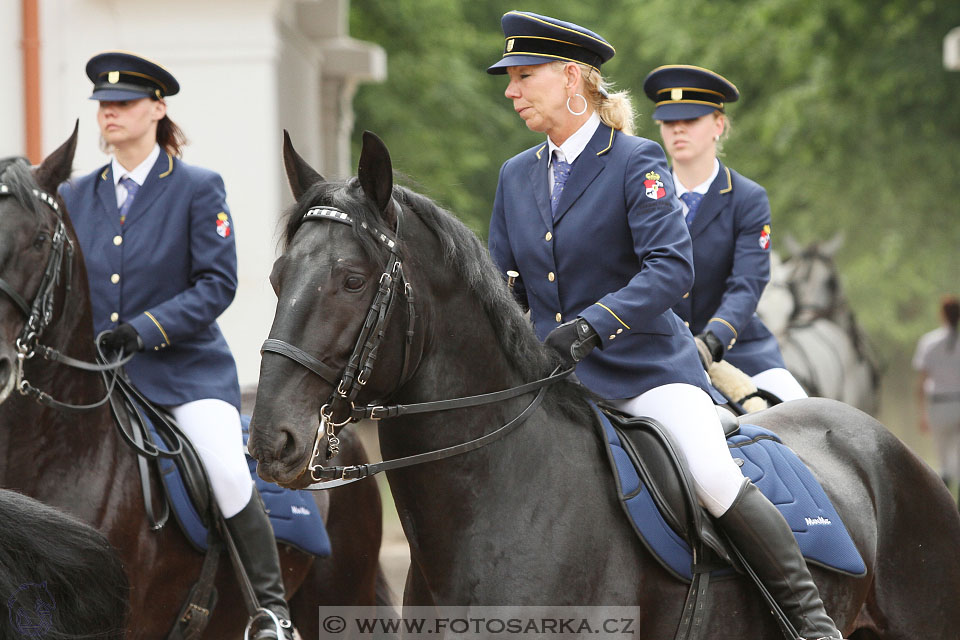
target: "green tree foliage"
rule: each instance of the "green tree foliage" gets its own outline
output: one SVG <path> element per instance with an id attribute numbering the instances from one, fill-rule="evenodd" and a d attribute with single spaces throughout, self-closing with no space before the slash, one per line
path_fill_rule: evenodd
<path id="1" fill-rule="evenodd" d="M 960 179 L 960 73 L 942 69 L 942 39 L 949 29 L 960 25 L 960 3 L 931 0 L 820 0 L 808 4 L 787 0 L 609 0 L 604 3 L 561 3 L 536 0 L 521 6 L 503 1 L 419 0 L 413 2 L 351 1 L 351 35 L 376 42 L 387 50 L 389 77 L 385 84 L 362 86 L 355 100 L 356 128 L 376 131 L 390 146 L 397 168 L 412 178 L 411 186 L 430 195 L 485 236 L 499 168 L 505 159 L 542 140 L 542 135 L 529 132 L 504 97 L 505 77 L 487 75 L 484 68 L 499 58 L 503 43 L 498 20 L 505 11 L 517 8 L 555 16 L 588 26 L 606 37 L 617 49 L 617 56 L 604 67 L 605 75 L 634 94 L 639 134 L 659 141 L 659 132 L 649 115 L 652 109 L 641 88 L 645 75 L 660 64 L 681 63 L 708 67 L 728 77 L 741 90 L 741 100 L 727 108 L 735 126 L 724 150 L 724 162 L 767 187 L 773 210 L 774 244 L 788 232 L 802 242 L 823 241 L 842 230 L 847 240 L 838 257 L 844 287 L 858 316 L 886 357 L 910 349 L 919 334 L 936 325 L 935 302 L 941 293 L 960 290 Z"/>

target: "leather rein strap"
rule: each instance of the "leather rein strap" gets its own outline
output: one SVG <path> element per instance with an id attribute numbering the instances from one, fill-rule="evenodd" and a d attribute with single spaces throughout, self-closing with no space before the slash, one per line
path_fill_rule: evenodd
<path id="1" fill-rule="evenodd" d="M 334 387 L 334 392 L 320 410 L 320 421 L 313 453 L 307 469 L 316 483 L 305 488 L 309 490 L 323 490 L 345 485 L 381 472 L 447 458 L 477 449 L 505 436 L 529 418 L 542 402 L 547 386 L 569 376 L 575 369 L 555 370 L 550 376 L 505 390 L 467 397 L 412 404 L 355 406 L 354 400 L 371 375 L 377 352 L 385 333 L 390 310 L 400 283 L 408 304 L 408 324 L 405 340 L 403 362 L 398 388 L 407 380 L 409 368 L 409 350 L 413 339 L 415 314 L 411 285 L 405 280 L 395 241 L 361 222 L 359 226 L 370 231 L 375 238 L 387 246 L 390 256 L 381 278 L 378 290 L 367 313 L 355 347 L 342 373 L 296 346 L 275 338 L 265 340 L 260 352 L 272 352 L 289 358 L 317 375 Z M 377 420 L 411 414 L 433 412 L 486 405 L 521 396 L 537 390 L 537 395 L 518 416 L 498 429 L 471 441 L 439 450 L 371 464 L 326 467 L 312 462 L 323 454 L 319 447 L 325 432 L 328 438 L 327 459 L 334 457 L 338 450 L 335 428 L 364 419 Z M 303 221 L 326 220 L 353 225 L 353 220 L 346 212 L 330 207 L 313 207 L 304 214 Z M 392 200 L 397 216 L 397 235 L 398 239 L 402 209 Z"/>

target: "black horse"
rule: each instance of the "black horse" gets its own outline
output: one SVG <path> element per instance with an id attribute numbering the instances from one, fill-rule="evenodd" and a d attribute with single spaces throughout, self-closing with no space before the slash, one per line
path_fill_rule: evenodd
<path id="1" fill-rule="evenodd" d="M 353 403 L 411 404 L 492 392 L 543 378 L 553 365 L 477 238 L 462 224 L 421 195 L 393 185 L 389 151 L 375 135 L 365 133 L 357 178 L 328 183 L 297 155 L 287 139 L 283 156 L 296 203 L 286 218 L 286 251 L 276 262 L 270 279 L 279 298 L 270 339 L 302 348 L 318 375 L 272 349 L 264 354 L 250 443 L 263 477 L 284 485 L 309 486 L 319 413 L 325 425 L 343 422 L 344 411 L 322 406 L 338 396 L 328 378 L 345 371 L 372 304 L 401 269 L 384 266 L 402 262 L 402 286 L 386 310 L 373 372 L 367 372 Z M 584 396 L 572 383 L 551 386 L 541 406 L 509 436 L 463 455 L 387 473 L 411 553 L 404 605 L 638 605 L 641 638 L 673 638 L 687 587 L 669 575 L 637 539 L 617 503 L 613 478 Z M 934 473 L 873 418 L 833 400 L 813 399 L 789 403 L 750 416 L 750 422 L 775 430 L 801 456 L 825 486 L 867 564 L 867 576 L 857 579 L 813 568 L 826 608 L 847 637 L 858 640 L 944 637 L 960 630 L 960 611 L 953 603 L 960 594 L 960 519 L 947 491 Z M 531 403 L 533 394 L 472 408 L 390 418 L 388 410 L 377 411 L 381 449 L 390 458 L 437 450 L 483 436 L 517 417 Z M 780 632 L 750 582 L 738 578 L 713 583 L 710 638 L 777 638 Z M 323 436 L 317 449 L 321 457 L 331 437 Z"/>
<path id="2" fill-rule="evenodd" d="M 8 490 L 0 490 L 0 597 L 6 606 L 0 608 L 0 638 L 66 638 L 95 637 L 105 639 L 125 637 L 128 596 L 128 583 L 119 556 L 103 535 L 85 523 L 24 495 Z"/>
<path id="3" fill-rule="evenodd" d="M 161 638 L 171 629 L 190 588 L 197 581 L 203 560 L 172 520 L 158 532 L 150 529 L 138 476 L 138 457 L 121 439 L 107 405 L 73 413 L 50 405 L 51 398 L 76 405 L 94 405 L 107 391 L 99 374 L 75 369 L 44 357 L 38 345 L 44 345 L 86 363 L 94 360 L 94 337 L 86 273 L 69 216 L 57 194 L 57 186 L 69 177 L 76 145 L 77 130 L 38 167 L 32 169 L 20 158 L 0 161 L 0 486 L 17 490 L 74 515 L 103 532 L 119 552 L 130 579 L 129 635 L 134 638 Z M 317 604 L 376 604 L 389 596 L 378 561 L 382 515 L 378 488 L 373 484 L 340 494 L 315 498 L 326 519 L 334 551 L 332 557 L 316 559 L 285 544 L 278 545 L 294 625 L 307 637 L 318 636 Z M 242 597 L 230 564 L 224 556 L 215 581 L 220 598 L 206 632 L 208 638 L 240 637 L 246 621 Z M 345 441 L 342 455 L 361 463 L 367 460 L 359 439 Z M 155 510 L 160 511 L 161 482 L 155 472 L 149 482 Z M 36 308 L 41 319 L 24 319 Z"/>

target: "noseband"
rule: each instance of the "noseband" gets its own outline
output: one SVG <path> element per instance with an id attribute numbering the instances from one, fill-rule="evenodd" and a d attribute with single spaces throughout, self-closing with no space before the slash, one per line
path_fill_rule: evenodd
<path id="1" fill-rule="evenodd" d="M 549 376 L 505 390 L 467 397 L 405 405 L 378 405 L 356 406 L 354 402 L 359 392 L 370 378 L 379 347 L 384 336 L 393 301 L 401 287 L 408 306 L 408 323 L 404 348 L 403 365 L 396 389 L 403 385 L 409 378 L 409 355 L 414 335 L 415 312 L 411 284 L 405 279 L 397 250 L 402 210 L 395 200 L 389 205 L 395 208 L 397 221 L 397 242 L 369 227 L 361 221 L 360 225 L 388 248 L 390 255 L 350 359 L 341 374 L 305 351 L 284 341 L 269 337 L 260 350 L 276 353 L 291 359 L 315 373 L 334 387 L 334 391 L 320 410 L 320 422 L 312 454 L 307 466 L 315 483 L 305 488 L 312 490 L 330 489 L 387 471 L 459 455 L 487 445 L 503 437 L 521 425 L 541 405 L 547 386 L 570 375 L 574 369 L 556 370 Z M 313 462 L 321 457 L 320 443 L 325 433 L 328 441 L 326 460 L 334 457 L 339 450 L 335 429 L 364 418 L 376 420 L 410 414 L 434 412 L 485 405 L 521 396 L 534 391 L 539 392 L 522 412 L 506 424 L 476 439 L 443 449 L 376 463 L 335 467 L 324 467 Z M 327 220 L 353 225 L 353 220 L 346 212 L 330 207 L 313 207 L 304 214 L 302 220 Z"/>

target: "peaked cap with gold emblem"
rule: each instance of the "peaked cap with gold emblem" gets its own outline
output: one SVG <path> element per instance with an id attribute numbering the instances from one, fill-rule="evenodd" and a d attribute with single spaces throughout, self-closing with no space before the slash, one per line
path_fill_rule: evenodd
<path id="1" fill-rule="evenodd" d="M 599 70 L 601 64 L 614 56 L 615 50 L 607 41 L 597 34 L 578 25 L 529 12 L 511 11 L 503 15 L 501 22 L 505 43 L 502 59 L 487 69 L 489 74 L 506 74 L 506 67 L 542 64 L 556 60 L 582 63 Z"/>
<path id="2" fill-rule="evenodd" d="M 177 81 L 170 72 L 158 64 L 135 54 L 122 51 L 108 51 L 96 55 L 89 60 L 86 66 L 86 74 L 94 84 L 94 90 L 89 99 L 104 101 L 120 101 L 135 100 L 147 97 L 157 100 L 177 93 L 180 87 Z"/>
<path id="3" fill-rule="evenodd" d="M 667 65 L 656 68 L 648 74 L 643 84 L 643 89 L 646 94 L 656 105 L 652 119 L 660 121 L 687 120 L 697 118 L 717 110 L 723 112 L 725 103 L 734 102 L 739 98 L 739 92 L 735 85 L 717 73 L 704 68 L 688 65 Z"/>

